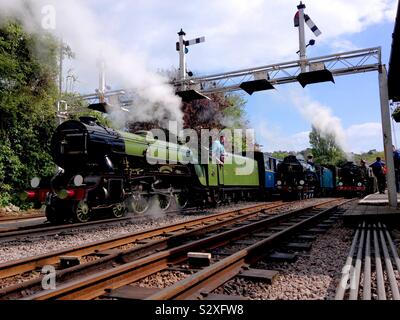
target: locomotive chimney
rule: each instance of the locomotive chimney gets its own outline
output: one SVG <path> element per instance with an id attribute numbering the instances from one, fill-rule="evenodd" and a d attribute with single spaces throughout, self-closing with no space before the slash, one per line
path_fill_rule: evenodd
<path id="1" fill-rule="evenodd" d="M 85 116 L 79 118 L 82 123 L 92 126 L 96 125 L 96 123 L 97 119 L 95 117 Z"/>

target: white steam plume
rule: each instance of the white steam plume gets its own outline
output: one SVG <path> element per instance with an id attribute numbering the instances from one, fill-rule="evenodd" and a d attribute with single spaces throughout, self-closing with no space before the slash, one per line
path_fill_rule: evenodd
<path id="1" fill-rule="evenodd" d="M 342 125 L 340 118 L 332 114 L 332 110 L 328 107 L 323 105 L 318 102 L 311 99 L 303 93 L 297 90 L 290 91 L 290 96 L 291 100 L 295 106 L 304 118 L 311 122 L 311 123 L 316 129 L 320 130 L 322 135 L 333 135 L 337 144 L 346 152 L 350 151 L 349 150 L 346 137 L 346 133 Z"/>
<path id="2" fill-rule="evenodd" d="M 86 1 L 71 0 L 67 1 L 43 0 L 28 1 L 18 0 L 0 0 L 0 16 L 11 16 L 19 18 L 31 32 L 43 32 L 42 23 L 46 13 L 41 10 L 49 5 L 55 7 L 56 19 L 55 30 L 46 30 L 63 39 L 76 54 L 76 61 L 72 62 L 78 66 L 80 74 L 92 74 L 93 85 L 97 86 L 97 80 L 98 75 L 97 62 L 100 57 L 105 61 L 107 68 L 107 78 L 112 80 L 113 85 L 134 90 L 138 97 L 138 102 L 129 113 L 125 113 L 121 116 L 112 114 L 111 118 L 118 122 L 118 126 L 123 127 L 125 121 L 148 121 L 159 120 L 162 125 L 166 125 L 167 120 L 176 120 L 180 126 L 182 122 L 181 101 L 174 93 L 173 87 L 169 85 L 167 79 L 156 73 L 149 70 L 146 66 L 146 59 L 138 52 L 126 51 L 115 41 L 109 31 L 112 26 L 112 21 L 99 20 L 94 13 L 90 10 Z M 135 41 L 133 29 L 131 41 Z M 31 9 L 27 10 L 26 2 Z"/>

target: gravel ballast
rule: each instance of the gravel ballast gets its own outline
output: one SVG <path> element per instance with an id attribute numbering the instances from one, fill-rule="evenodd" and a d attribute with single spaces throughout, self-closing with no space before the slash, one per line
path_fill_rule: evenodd
<path id="1" fill-rule="evenodd" d="M 261 282 L 248 281 L 240 278 L 235 278 L 227 283 L 222 287 L 216 290 L 216 293 L 220 293 L 234 295 L 239 295 L 258 300 L 304 300 L 333 299 L 341 276 L 341 272 L 347 256 L 352 239 L 353 233 L 351 229 L 344 228 L 341 224 L 336 224 L 335 226 L 312 242 L 312 247 L 311 251 L 300 255 L 295 263 L 286 263 L 260 262 L 252 267 L 260 269 L 278 270 L 279 274 L 272 285 Z"/>
<path id="2" fill-rule="evenodd" d="M 58 235 L 30 238 L 23 240 L 18 240 L 2 242 L 0 246 L 0 263 L 24 258 L 47 253 L 54 251 L 83 245 L 117 236 L 136 232 L 195 219 L 208 215 L 226 211 L 254 206 L 258 204 L 262 204 L 262 202 L 248 202 L 238 204 L 225 206 L 215 209 L 209 209 L 203 212 L 199 215 L 176 215 L 148 216 L 140 220 L 134 219 L 128 222 L 121 223 L 120 225 L 107 225 L 97 226 L 90 229 L 69 231 L 64 233 L 61 231 Z M 294 203 L 288 203 L 286 210 L 297 208 L 326 201 L 329 199 L 308 199 L 310 200 Z"/>

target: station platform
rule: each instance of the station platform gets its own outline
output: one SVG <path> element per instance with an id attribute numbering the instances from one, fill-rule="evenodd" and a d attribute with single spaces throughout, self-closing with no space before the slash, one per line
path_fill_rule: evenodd
<path id="1" fill-rule="evenodd" d="M 370 205 L 383 206 L 388 205 L 388 192 L 387 190 L 385 194 L 381 194 L 377 193 L 371 194 L 367 196 L 361 200 L 359 202 L 360 205 Z M 398 203 L 400 204 L 400 193 L 397 194 Z"/>
<path id="2" fill-rule="evenodd" d="M 378 193 L 369 195 L 357 202 L 350 206 L 343 215 L 343 221 L 347 224 L 353 225 L 364 221 L 369 223 L 380 222 L 388 224 L 400 224 L 400 206 L 396 208 L 390 208 L 388 205 L 388 196 L 386 191 L 386 194 L 380 194 Z M 398 201 L 400 205 L 400 195 L 400 194 L 398 194 Z"/>

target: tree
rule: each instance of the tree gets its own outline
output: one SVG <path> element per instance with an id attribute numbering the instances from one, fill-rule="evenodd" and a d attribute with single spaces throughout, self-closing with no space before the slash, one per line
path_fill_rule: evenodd
<path id="1" fill-rule="evenodd" d="M 183 121 L 183 127 L 193 129 L 200 135 L 201 129 L 215 129 L 219 130 L 230 129 L 245 129 L 248 125 L 245 109 L 246 101 L 238 94 L 213 93 L 208 95 L 209 99 L 200 99 L 182 103 Z M 129 123 L 127 126 L 130 132 L 134 132 L 140 130 L 150 130 L 154 128 L 160 128 L 160 124 L 156 121 L 151 122 L 139 122 Z M 174 68 L 164 70 L 158 70 L 158 73 L 169 79 L 170 83 L 176 81 L 178 70 Z M 242 145 L 243 150 L 250 146 L 246 144 L 244 132 L 242 141 L 230 141 L 236 146 Z"/>
<path id="2" fill-rule="evenodd" d="M 334 165 L 345 158 L 344 153 L 340 147 L 336 143 L 334 135 L 330 134 L 322 134 L 322 132 L 313 126 L 311 131 L 309 137 L 310 144 L 312 148 L 311 150 L 314 157 L 315 162 L 323 164 L 330 164 Z"/>
<path id="3" fill-rule="evenodd" d="M 54 105 L 58 95 L 57 84 L 57 64 L 58 42 L 48 34 L 28 34 L 17 21 L 9 21 L 0 25 L 0 207 L 8 204 L 11 200 L 18 205 L 18 199 L 13 197 L 13 193 L 25 187 L 32 176 L 48 176 L 54 171 L 54 164 L 50 155 L 50 139 L 56 125 Z"/>

